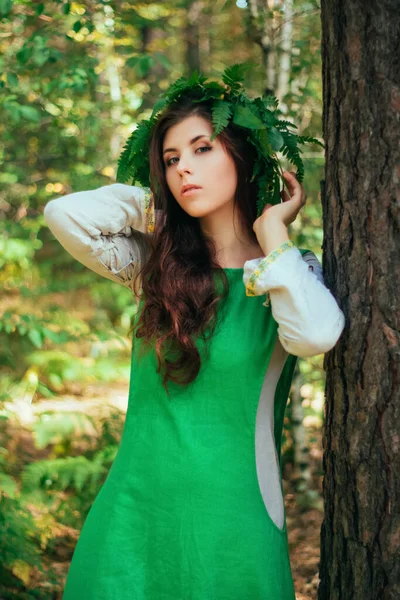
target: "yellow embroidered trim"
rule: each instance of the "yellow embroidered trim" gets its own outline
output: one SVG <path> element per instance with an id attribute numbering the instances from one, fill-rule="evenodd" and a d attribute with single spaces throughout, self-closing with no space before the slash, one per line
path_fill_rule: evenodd
<path id="1" fill-rule="evenodd" d="M 260 295 L 256 293 L 257 283 L 260 277 L 266 270 L 282 253 L 296 246 L 292 241 L 286 241 L 277 248 L 271 252 L 268 256 L 261 260 L 257 268 L 250 277 L 246 286 L 246 296 L 253 296 Z M 266 302 L 262 304 L 267 307 L 270 303 L 269 293 L 266 294 L 267 297 Z"/>
<path id="2" fill-rule="evenodd" d="M 154 204 L 152 194 L 150 188 L 142 188 L 144 192 L 144 201 L 145 223 L 145 228 L 147 233 L 153 233 L 155 226 L 155 217 Z"/>

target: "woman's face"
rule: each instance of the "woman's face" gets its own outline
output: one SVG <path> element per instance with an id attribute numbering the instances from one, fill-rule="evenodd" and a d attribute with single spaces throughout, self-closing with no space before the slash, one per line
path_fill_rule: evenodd
<path id="1" fill-rule="evenodd" d="M 211 143 L 212 127 L 207 120 L 199 116 L 190 116 L 168 129 L 164 139 L 163 148 L 163 159 L 167 184 L 173 196 L 185 212 L 194 217 L 200 218 L 218 212 L 232 211 L 234 195 L 237 187 L 237 176 L 235 163 L 216 137 Z M 201 188 L 196 191 L 185 195 L 181 188 L 187 184 L 195 185 Z"/>

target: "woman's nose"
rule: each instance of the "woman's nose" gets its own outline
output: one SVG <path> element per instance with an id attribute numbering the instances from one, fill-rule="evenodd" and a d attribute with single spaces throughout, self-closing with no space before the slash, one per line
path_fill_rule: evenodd
<path id="1" fill-rule="evenodd" d="M 177 172 L 180 174 L 182 174 L 186 172 L 191 172 L 192 170 L 192 168 L 188 160 L 180 158 L 179 162 L 177 166 Z"/>

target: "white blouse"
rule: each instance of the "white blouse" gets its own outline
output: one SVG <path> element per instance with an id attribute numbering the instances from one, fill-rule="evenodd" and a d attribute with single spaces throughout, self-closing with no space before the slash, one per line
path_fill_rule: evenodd
<path id="1" fill-rule="evenodd" d="M 162 219 L 162 211 L 154 210 L 151 193 L 147 188 L 116 183 L 93 190 L 77 192 L 49 201 L 44 210 L 44 218 L 53 234 L 67 251 L 77 260 L 98 274 L 132 289 L 133 278 L 145 261 L 149 247 L 149 240 L 154 230 L 155 221 Z M 293 242 L 285 242 L 267 256 L 246 261 L 244 265 L 243 281 L 247 296 L 267 294 L 265 306 L 271 305 L 272 314 L 278 325 L 278 336 L 283 348 L 289 353 L 303 358 L 327 352 L 335 346 L 345 326 L 345 318 L 330 290 L 324 284 L 321 265 L 314 253 L 310 251 L 302 255 Z"/>

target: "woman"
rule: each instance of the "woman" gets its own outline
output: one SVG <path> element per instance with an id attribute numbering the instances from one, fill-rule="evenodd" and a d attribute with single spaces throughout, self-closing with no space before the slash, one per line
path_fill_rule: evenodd
<path id="1" fill-rule="evenodd" d="M 290 564 L 279 461 L 284 412 L 297 357 L 313 356 L 332 350 L 344 329 L 344 315 L 322 280 L 321 267 L 313 252 L 298 249 L 288 237 L 287 226 L 293 222 L 305 202 L 306 192 L 292 173 L 284 172 L 290 194 L 282 193 L 282 204 L 268 205 L 257 219 L 256 192 L 251 177 L 255 151 L 237 127 L 229 126 L 212 141 L 211 109 L 207 102 L 195 103 L 188 97 L 165 109 L 151 136 L 149 152 L 151 178 L 159 183 L 157 193 L 120 183 L 51 200 L 45 208 L 45 218 L 54 235 L 72 256 L 99 274 L 131 288 L 140 300 L 134 326 L 131 380 L 127 415 L 119 452 L 88 515 L 75 550 L 64 592 L 63 600 L 295 600 Z"/>

